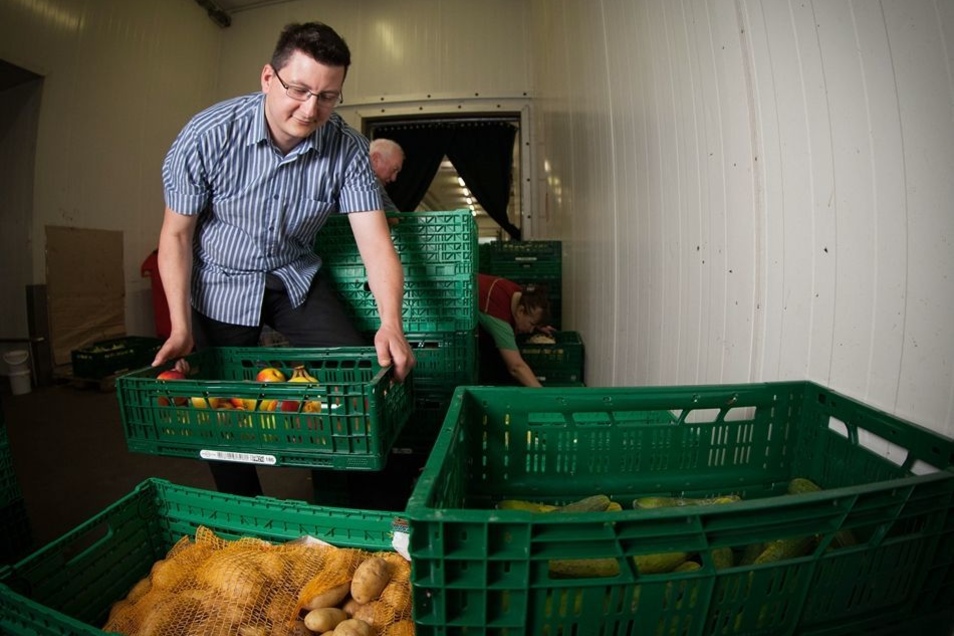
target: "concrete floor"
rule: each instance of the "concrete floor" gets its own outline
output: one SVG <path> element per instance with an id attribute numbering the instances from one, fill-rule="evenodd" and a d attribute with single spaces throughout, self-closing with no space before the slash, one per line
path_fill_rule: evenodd
<path id="1" fill-rule="evenodd" d="M 180 485 L 215 490 L 206 461 L 132 453 L 127 450 L 116 393 L 95 387 L 79 387 L 68 384 L 33 389 L 29 394 L 13 396 L 6 381 L 0 394 L 16 474 L 31 526 L 34 548 L 41 547 L 107 507 L 148 477 L 163 478 Z M 310 468 L 257 467 L 265 496 L 314 502 L 314 487 Z M 388 470 L 371 475 L 377 484 L 363 481 L 360 488 L 378 491 L 378 484 L 390 483 L 397 494 L 387 504 L 359 505 L 339 504 L 346 507 L 400 510 L 409 494 L 416 469 L 389 459 Z M 322 471 L 319 475 L 329 473 L 329 483 L 337 484 L 342 477 L 337 471 Z"/>

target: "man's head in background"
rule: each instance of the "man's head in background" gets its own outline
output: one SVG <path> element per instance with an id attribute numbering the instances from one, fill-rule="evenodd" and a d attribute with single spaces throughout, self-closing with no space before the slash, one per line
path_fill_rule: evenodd
<path id="1" fill-rule="evenodd" d="M 390 139 L 378 138 L 370 142 L 370 157 L 373 170 L 381 183 L 386 184 L 395 181 L 402 168 L 404 160 L 404 152 L 400 145 Z"/>

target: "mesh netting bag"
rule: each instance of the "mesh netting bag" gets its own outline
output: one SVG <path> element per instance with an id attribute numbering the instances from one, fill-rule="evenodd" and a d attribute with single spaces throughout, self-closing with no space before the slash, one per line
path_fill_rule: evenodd
<path id="1" fill-rule="evenodd" d="M 309 636 L 314 633 L 306 627 L 305 619 L 310 611 L 331 607 L 342 609 L 341 617 L 366 623 L 358 626 L 373 636 L 400 636 L 414 633 L 411 611 L 410 564 L 400 555 L 390 552 L 371 552 L 350 548 L 340 548 L 313 541 L 297 541 L 276 545 L 254 538 L 243 538 L 231 541 L 218 537 L 209 528 L 199 527 L 194 538 L 182 537 L 125 596 L 113 605 L 103 630 L 133 636 Z M 384 562 L 385 577 L 376 580 L 380 592 L 372 599 L 362 597 L 363 603 L 356 602 L 351 593 L 356 571 L 368 560 Z"/>

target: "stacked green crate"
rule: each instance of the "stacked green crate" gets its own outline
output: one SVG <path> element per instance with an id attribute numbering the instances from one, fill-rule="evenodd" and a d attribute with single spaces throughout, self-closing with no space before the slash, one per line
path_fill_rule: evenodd
<path id="1" fill-rule="evenodd" d="M 415 410 L 394 445 L 395 454 L 426 455 L 432 447 L 456 386 L 475 384 L 477 375 L 476 325 L 477 226 L 469 210 L 390 214 L 392 239 L 404 270 L 405 288 L 402 314 L 404 330 L 417 362 L 413 375 L 415 391 Z M 377 308 L 367 284 L 367 275 L 346 216 L 330 218 L 319 234 L 314 251 L 322 257 L 324 271 L 343 300 L 358 329 L 371 338 L 379 325 Z"/>
<path id="2" fill-rule="evenodd" d="M 534 284 L 547 286 L 551 309 L 551 325 L 559 330 L 562 324 L 562 242 L 553 240 L 529 241 L 495 241 L 481 245 L 479 253 L 479 272 L 502 277 L 522 285 Z"/>
<path id="3" fill-rule="evenodd" d="M 582 386 L 584 382 L 584 346 L 580 333 L 573 331 L 560 331 L 553 334 L 551 343 L 538 341 L 538 337 L 518 337 L 518 344 L 522 356 L 533 371 L 539 381 L 545 386 Z"/>
<path id="4" fill-rule="evenodd" d="M 0 408 L 0 564 L 14 562 L 28 551 L 32 543 L 31 531 L 25 505 L 14 468 L 12 452 L 2 410 Z"/>

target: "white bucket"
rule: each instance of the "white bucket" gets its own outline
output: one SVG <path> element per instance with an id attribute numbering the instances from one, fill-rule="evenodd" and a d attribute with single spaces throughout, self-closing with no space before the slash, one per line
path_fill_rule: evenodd
<path id="1" fill-rule="evenodd" d="M 17 371 L 11 372 L 9 376 L 10 380 L 11 390 L 13 395 L 21 395 L 30 393 L 31 389 L 31 373 L 29 369 L 22 371 Z"/>
<path id="2" fill-rule="evenodd" d="M 29 358 L 29 352 L 26 350 L 11 350 L 3 353 L 3 360 L 8 365 L 10 374 L 25 372 L 29 373 L 30 371 L 27 362 Z"/>

